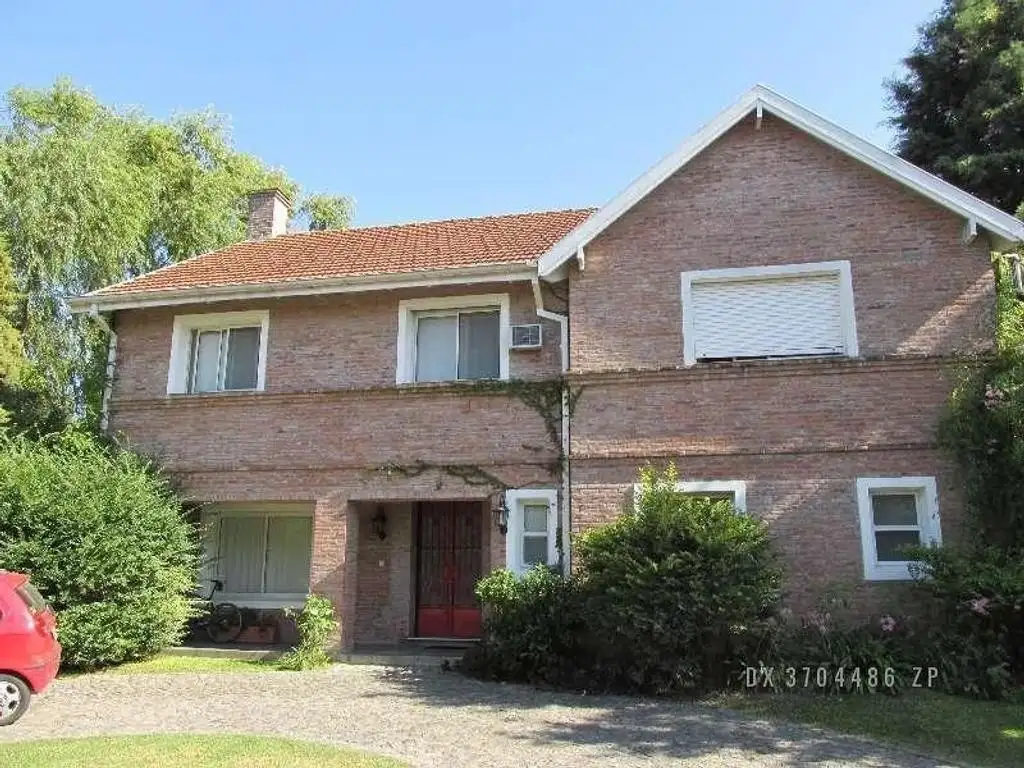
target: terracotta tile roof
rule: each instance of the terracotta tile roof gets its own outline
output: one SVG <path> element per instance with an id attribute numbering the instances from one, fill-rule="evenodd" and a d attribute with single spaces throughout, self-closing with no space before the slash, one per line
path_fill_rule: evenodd
<path id="1" fill-rule="evenodd" d="M 372 227 L 335 231 L 288 234 L 261 241 L 243 241 L 94 292 L 98 296 L 208 287 L 378 275 L 475 266 L 528 263 L 535 260 L 551 246 L 589 216 L 596 209 L 588 208 Z"/>

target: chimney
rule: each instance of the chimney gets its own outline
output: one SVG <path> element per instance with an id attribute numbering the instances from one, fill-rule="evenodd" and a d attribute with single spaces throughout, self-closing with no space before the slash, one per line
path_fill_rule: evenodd
<path id="1" fill-rule="evenodd" d="M 252 192 L 249 197 L 249 211 L 247 223 L 247 239 L 252 241 L 265 239 L 285 234 L 290 208 L 290 202 L 279 189 L 271 188 Z"/>

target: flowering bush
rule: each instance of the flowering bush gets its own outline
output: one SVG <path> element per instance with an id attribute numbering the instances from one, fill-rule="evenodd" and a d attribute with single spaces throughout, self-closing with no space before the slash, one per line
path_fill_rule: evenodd
<path id="1" fill-rule="evenodd" d="M 920 591 L 925 595 L 933 629 L 928 647 L 929 663 L 940 668 L 942 685 L 951 692 L 990 698 L 1003 698 L 1016 686 L 1024 684 L 1024 561 L 993 548 L 964 551 L 946 548 L 917 552 L 921 565 L 916 568 Z"/>

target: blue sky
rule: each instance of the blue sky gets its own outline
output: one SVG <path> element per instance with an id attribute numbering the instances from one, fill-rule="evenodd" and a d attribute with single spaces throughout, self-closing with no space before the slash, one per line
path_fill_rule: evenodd
<path id="1" fill-rule="evenodd" d="M 912 48 L 917 27 L 939 7 L 939 0 L 740 0 L 709 2 L 678 0 L 504 2 L 256 2 L 181 0 L 169 3 L 51 0 L 45 4 L 18 2 L 4 9 L 0 37 L 0 91 L 14 85 L 43 86 L 66 74 L 108 103 L 139 106 L 156 117 L 209 106 L 230 116 L 236 146 L 284 169 L 307 190 L 348 194 L 356 198 L 356 224 L 361 225 L 601 204 L 757 82 L 763 82 L 874 142 L 889 147 L 883 80 L 899 71 L 899 60 Z"/>

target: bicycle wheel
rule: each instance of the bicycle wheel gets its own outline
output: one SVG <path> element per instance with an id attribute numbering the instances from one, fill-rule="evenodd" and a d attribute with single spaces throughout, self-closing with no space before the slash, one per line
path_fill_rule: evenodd
<path id="1" fill-rule="evenodd" d="M 214 643 L 226 643 L 231 642 L 238 638 L 242 631 L 243 627 L 242 613 L 236 605 L 229 603 L 220 603 L 215 606 L 211 612 L 207 625 L 207 634 Z"/>

